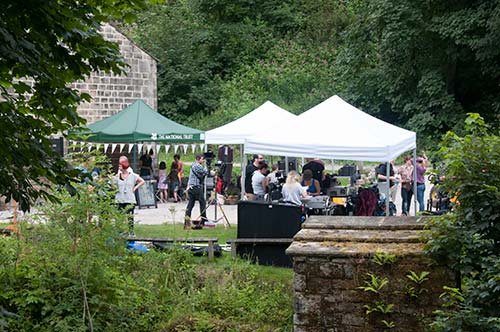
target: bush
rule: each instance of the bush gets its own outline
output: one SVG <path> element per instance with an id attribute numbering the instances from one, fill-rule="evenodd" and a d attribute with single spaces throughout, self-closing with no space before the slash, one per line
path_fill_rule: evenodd
<path id="1" fill-rule="evenodd" d="M 446 215 L 435 219 L 431 228 L 432 237 L 428 250 L 440 261 L 450 265 L 461 279 L 452 294 L 447 304 L 448 310 L 439 311 L 436 320 L 432 326 L 434 331 L 500 331 L 500 173 L 500 137 L 490 133 L 482 118 L 476 114 L 470 114 L 466 122 L 467 135 L 462 137 L 450 132 L 446 136 L 439 152 L 447 178 L 444 187 L 458 199 L 455 215 Z"/>

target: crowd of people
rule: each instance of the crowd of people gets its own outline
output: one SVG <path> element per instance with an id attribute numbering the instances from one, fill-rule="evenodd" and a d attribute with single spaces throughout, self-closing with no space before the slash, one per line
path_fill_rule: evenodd
<path id="1" fill-rule="evenodd" d="M 165 203 L 171 198 L 176 202 L 180 202 L 182 198 L 179 191 L 183 184 L 184 166 L 179 154 L 175 154 L 169 170 L 165 161 L 160 161 L 156 174 L 153 165 L 153 154 L 151 150 L 140 157 L 139 174 L 134 173 L 126 156 L 120 157 L 118 171 L 114 179 L 118 189 L 116 196 L 116 201 L 120 209 L 125 209 L 132 219 L 136 200 L 134 192 L 144 184 L 146 179 L 156 178 L 159 197 L 159 201 Z M 396 169 L 394 159 L 389 165 L 389 172 L 386 163 L 380 164 L 375 170 L 375 176 L 378 183 L 389 183 L 391 201 L 395 202 L 399 187 L 402 201 L 401 211 L 402 215 L 408 215 L 413 194 L 413 177 L 416 170 L 417 188 L 416 195 L 420 212 L 425 210 L 424 200 L 425 182 L 424 176 L 428 166 L 428 160 L 424 152 L 416 161 L 414 166 L 410 156 L 404 157 L 404 164 Z M 302 168 L 302 175 L 295 171 L 291 171 L 286 175 L 286 180 L 281 186 L 280 196 L 282 201 L 297 205 L 302 205 L 302 200 L 321 195 L 325 179 L 325 165 L 320 159 L 307 159 L 307 163 Z M 204 180 L 206 176 L 216 174 L 206 168 L 204 154 L 198 154 L 190 169 L 185 189 L 188 202 L 185 214 L 185 227 L 202 227 L 206 219 L 206 200 L 204 188 Z M 243 186 L 244 197 L 248 200 L 255 201 L 264 201 L 271 187 L 278 185 L 278 165 L 269 166 L 263 155 L 256 154 L 245 170 L 245 180 Z M 196 201 L 200 204 L 201 219 L 192 221 L 191 213 Z M 133 218 L 130 223 L 133 228 Z"/>
<path id="2" fill-rule="evenodd" d="M 426 154 L 422 153 L 416 160 L 416 165 L 414 166 L 411 156 L 404 156 L 404 164 L 396 169 L 394 160 L 389 163 L 389 176 L 387 176 L 387 163 L 381 163 L 375 170 L 375 178 L 381 188 L 383 183 L 389 182 L 390 194 L 390 201 L 396 202 L 396 196 L 399 192 L 402 201 L 401 210 L 402 215 L 408 215 L 414 190 L 413 182 L 414 176 L 413 172 L 416 170 L 417 188 L 416 196 L 418 204 L 418 211 L 425 211 L 425 205 L 424 197 L 425 187 L 425 179 L 424 175 L 427 171 L 428 161 Z M 287 181 L 283 186 L 281 192 L 283 201 L 291 202 L 300 206 L 302 199 L 310 197 L 317 196 L 322 194 L 322 187 L 325 181 L 325 165 L 320 159 L 308 159 L 306 164 L 302 167 L 302 175 L 294 171 L 290 172 L 287 176 Z M 268 191 L 269 184 L 276 182 L 276 173 L 278 169 L 277 165 L 272 165 L 272 171 L 269 171 L 269 166 L 262 155 L 258 154 L 253 156 L 253 161 L 246 167 L 244 191 L 247 200 L 261 201 L 265 199 L 265 195 Z"/>

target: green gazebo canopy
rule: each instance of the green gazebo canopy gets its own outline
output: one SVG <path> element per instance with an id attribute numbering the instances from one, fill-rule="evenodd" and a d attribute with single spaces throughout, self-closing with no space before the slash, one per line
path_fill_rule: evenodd
<path id="1" fill-rule="evenodd" d="M 203 132 L 199 130 L 182 125 L 167 118 L 155 111 L 142 100 L 137 100 L 120 112 L 108 118 L 98 121 L 87 126 L 90 131 L 85 131 L 76 133 L 80 138 L 91 142 L 114 143 L 153 142 L 198 142 L 203 141 Z M 82 138 L 83 135 L 90 136 L 87 138 Z"/>

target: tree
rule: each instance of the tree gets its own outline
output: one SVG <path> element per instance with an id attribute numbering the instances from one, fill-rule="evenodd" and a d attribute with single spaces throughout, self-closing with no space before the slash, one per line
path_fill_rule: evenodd
<path id="1" fill-rule="evenodd" d="M 351 101 L 381 118 L 416 131 L 423 136 L 436 139 L 448 130 L 459 128 L 467 113 L 472 112 L 480 113 L 488 123 L 497 123 L 500 106 L 500 88 L 498 84 L 500 69 L 500 52 L 496 46 L 500 40 L 500 0 L 461 1 L 393 0 L 376 0 L 372 1 L 352 1 L 352 7 L 358 18 L 346 31 L 343 48 L 337 60 L 337 81 Z"/>
<path id="2" fill-rule="evenodd" d="M 6 196 L 7 200 L 14 199 L 19 202 L 23 210 L 28 210 L 35 199 L 42 197 L 53 199 L 46 189 L 51 184 L 65 185 L 69 183 L 75 173 L 68 170 L 68 164 L 50 149 L 49 136 L 63 133 L 85 122 L 77 113 L 77 105 L 91 97 L 70 87 L 69 83 L 84 79 L 93 71 L 104 71 L 119 74 L 126 69 L 116 44 L 105 41 L 99 33 L 100 23 L 113 20 L 133 18 L 131 11 L 143 6 L 146 0 L 48 0 L 43 1 L 11 1 L 3 5 L 0 15 L 0 125 L 2 132 L 0 143 L 2 150 L 0 157 L 0 195 Z M 33 84 L 26 84 L 26 78 L 33 79 Z"/>

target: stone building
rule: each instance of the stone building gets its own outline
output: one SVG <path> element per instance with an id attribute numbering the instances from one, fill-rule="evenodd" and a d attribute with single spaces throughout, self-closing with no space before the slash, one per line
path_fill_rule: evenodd
<path id="1" fill-rule="evenodd" d="M 157 60 L 152 56 L 138 46 L 131 40 L 110 24 L 104 24 L 102 27 L 102 34 L 106 40 L 116 42 L 119 46 L 120 50 L 125 62 L 130 66 L 127 69 L 127 73 L 119 76 L 103 72 L 96 72 L 91 74 L 89 78 L 84 81 L 74 83 L 73 86 L 81 91 L 89 94 L 92 98 L 91 103 L 82 103 L 78 109 L 80 115 L 86 119 L 88 124 L 98 121 L 115 114 L 138 99 L 142 99 L 155 110 L 157 109 Z"/>

